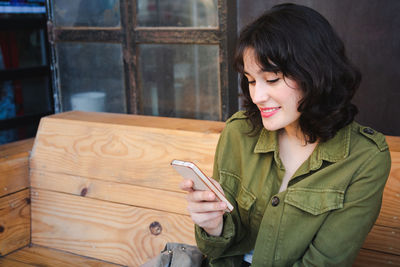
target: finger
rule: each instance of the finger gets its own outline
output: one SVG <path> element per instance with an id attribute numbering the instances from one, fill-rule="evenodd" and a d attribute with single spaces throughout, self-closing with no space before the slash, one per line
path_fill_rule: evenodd
<path id="1" fill-rule="evenodd" d="M 222 202 L 188 202 L 188 204 L 187 208 L 190 214 L 195 213 L 205 213 L 219 211 L 224 211 L 227 207 L 226 203 Z"/>
<path id="2" fill-rule="evenodd" d="M 224 212 L 220 211 L 215 211 L 217 212 L 198 213 L 195 213 L 191 214 L 191 217 L 194 223 L 198 224 L 198 225 L 203 227 L 203 226 L 208 224 L 211 221 L 218 220 L 222 220 L 222 215 L 223 217 Z"/>
<path id="3" fill-rule="evenodd" d="M 196 190 L 187 195 L 187 200 L 190 202 L 197 202 L 210 201 L 214 201 L 216 198 L 215 194 L 213 192 L 209 191 Z"/>
<path id="4" fill-rule="evenodd" d="M 193 181 L 190 179 L 185 179 L 181 181 L 179 185 L 180 189 L 190 192 L 194 191 L 193 190 Z"/>
<path id="5" fill-rule="evenodd" d="M 220 184 L 218 183 L 220 182 L 218 182 L 212 178 L 210 178 L 211 181 L 223 194 L 224 192 Z"/>

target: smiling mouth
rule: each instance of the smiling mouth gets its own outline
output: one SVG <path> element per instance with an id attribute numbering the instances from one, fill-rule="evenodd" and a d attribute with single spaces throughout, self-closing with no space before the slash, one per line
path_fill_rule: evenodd
<path id="1" fill-rule="evenodd" d="M 275 114 L 280 110 L 280 107 L 275 107 L 273 108 L 260 108 L 260 112 L 262 117 L 266 118 L 270 117 Z"/>

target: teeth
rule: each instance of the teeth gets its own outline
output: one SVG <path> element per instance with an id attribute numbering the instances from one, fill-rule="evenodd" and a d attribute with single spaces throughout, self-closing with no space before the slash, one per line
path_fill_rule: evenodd
<path id="1" fill-rule="evenodd" d="M 278 107 L 276 108 L 270 108 L 262 109 L 262 112 L 271 112 L 276 110 L 280 108 Z"/>

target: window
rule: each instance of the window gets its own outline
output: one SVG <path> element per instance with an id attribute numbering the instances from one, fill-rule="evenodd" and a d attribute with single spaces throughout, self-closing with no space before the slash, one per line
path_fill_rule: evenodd
<path id="1" fill-rule="evenodd" d="M 218 120 L 224 120 L 237 110 L 237 75 L 230 69 L 236 34 L 236 16 L 235 1 L 221 0 L 189 0 L 185 1 L 165 0 L 74 0 L 68 1 L 54 0 L 49 2 L 49 29 L 52 48 L 54 70 L 53 74 L 56 91 L 56 111 L 64 111 L 75 109 L 136 114 Z"/>

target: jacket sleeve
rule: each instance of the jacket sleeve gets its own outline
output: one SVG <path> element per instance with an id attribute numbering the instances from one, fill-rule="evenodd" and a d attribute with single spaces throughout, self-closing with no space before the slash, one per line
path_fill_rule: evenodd
<path id="1" fill-rule="evenodd" d="M 213 259 L 223 256 L 229 256 L 226 254 L 229 248 L 240 242 L 239 240 L 244 238 L 244 232 L 241 225 L 240 216 L 238 212 L 238 207 L 234 195 L 224 188 L 224 184 L 221 184 L 226 197 L 234 207 L 234 210 L 230 213 L 225 213 L 223 217 L 224 221 L 223 230 L 221 236 L 217 237 L 208 235 L 207 232 L 197 225 L 195 225 L 195 235 L 197 246 L 208 258 Z M 228 127 L 227 126 L 221 134 L 217 147 L 214 160 L 213 175 L 213 179 L 219 182 L 220 178 L 219 170 L 218 166 L 221 159 L 221 155 L 226 144 L 225 136 Z"/>
<path id="2" fill-rule="evenodd" d="M 345 194 L 344 204 L 343 208 L 331 212 L 326 219 L 302 258 L 292 266 L 351 266 L 355 259 L 366 237 L 371 229 L 379 214 L 384 187 L 390 171 L 390 154 L 388 150 L 376 152 L 367 159 L 355 175 Z"/>

